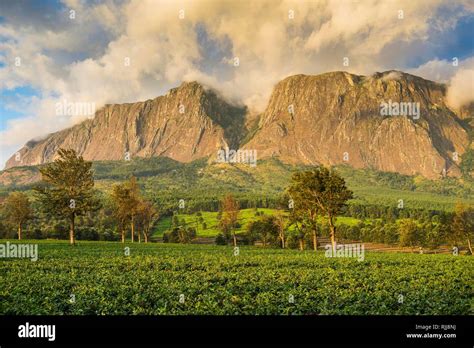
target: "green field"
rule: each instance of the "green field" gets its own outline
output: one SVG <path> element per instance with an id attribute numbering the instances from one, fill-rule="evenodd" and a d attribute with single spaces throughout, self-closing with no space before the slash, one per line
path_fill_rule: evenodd
<path id="1" fill-rule="evenodd" d="M 198 237 L 214 237 L 221 233 L 218 227 L 219 221 L 217 218 L 218 212 L 201 212 L 203 220 L 206 225 L 205 229 L 203 228 L 201 223 L 198 222 L 199 217 L 195 214 L 177 214 L 179 221 L 185 220 L 186 226 L 196 228 Z M 242 209 L 239 213 L 239 217 L 238 221 L 241 226 L 236 229 L 236 233 L 241 233 L 246 231 L 247 225 L 252 221 L 254 221 L 259 218 L 255 216 L 256 210 L 254 209 Z M 172 222 L 172 217 L 164 217 L 158 222 L 152 237 L 161 237 L 165 231 L 171 228 Z M 336 220 L 336 225 L 341 224 L 345 224 L 351 226 L 357 224 L 360 220 L 350 217 L 338 217 Z M 257 211 L 266 215 L 273 215 L 279 211 L 275 209 L 259 208 Z M 288 214 L 282 211 L 282 213 L 287 215 Z M 319 220 L 323 221 L 322 216 Z"/>
<path id="2" fill-rule="evenodd" d="M 235 256 L 231 247 L 203 245 L 145 244 L 122 244 L 115 242 L 79 242 L 75 248 L 62 241 L 28 241 L 38 243 L 39 257 L 36 262 L 25 259 L 0 259 L 0 314 L 217 314 L 436 314 L 472 314 L 473 302 L 473 259 L 467 256 L 366 253 L 364 262 L 346 258 L 326 258 L 322 252 L 267 249 L 256 247 L 241 247 L 239 255 Z M 124 246 L 131 248 L 129 257 L 124 254 Z"/>

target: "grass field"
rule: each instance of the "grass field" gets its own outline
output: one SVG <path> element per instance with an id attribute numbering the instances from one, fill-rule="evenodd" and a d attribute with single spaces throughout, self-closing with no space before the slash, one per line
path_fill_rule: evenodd
<path id="1" fill-rule="evenodd" d="M 268 314 L 472 314 L 473 302 L 473 258 L 464 256 L 366 253 L 364 262 L 346 258 L 327 258 L 321 252 L 268 249 L 241 246 L 239 256 L 234 256 L 232 247 L 203 245 L 145 244 L 122 244 L 114 242 L 79 242 L 75 248 L 62 241 L 28 241 L 38 243 L 39 257 L 35 262 L 25 259 L 0 259 L 0 314 Z M 130 247 L 130 256 L 125 256 L 124 247 Z"/>
<path id="2" fill-rule="evenodd" d="M 217 218 L 217 212 L 205 212 L 201 212 L 203 220 L 206 225 L 205 230 L 200 222 L 199 224 L 199 217 L 195 214 L 177 214 L 180 222 L 183 218 L 187 225 L 185 226 L 197 228 L 197 237 L 214 237 L 221 232 L 218 227 L 219 221 Z M 240 227 L 235 230 L 238 234 L 246 231 L 247 225 L 252 221 L 257 220 L 260 218 L 255 216 L 255 209 L 241 209 L 239 215 L 239 220 Z M 165 231 L 171 228 L 171 217 L 164 217 L 159 220 L 152 236 L 155 237 L 161 237 Z M 338 217 L 335 224 L 340 224 L 342 223 L 351 226 L 357 224 L 360 220 L 350 217 Z M 266 215 L 273 215 L 279 211 L 275 209 L 259 208 L 257 211 Z"/>

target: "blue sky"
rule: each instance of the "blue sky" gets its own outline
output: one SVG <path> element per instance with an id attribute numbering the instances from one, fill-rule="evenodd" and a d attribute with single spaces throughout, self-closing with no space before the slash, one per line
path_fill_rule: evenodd
<path id="1" fill-rule="evenodd" d="M 2 102 L 0 105 L 0 113 L 1 117 L 0 130 L 5 130 L 7 126 L 8 120 L 25 117 L 25 113 L 21 109 L 17 109 L 21 104 L 23 99 L 29 99 L 34 96 L 39 96 L 38 92 L 32 88 L 28 86 L 24 86 L 11 89 L 4 89 L 0 91 L 0 99 Z"/>

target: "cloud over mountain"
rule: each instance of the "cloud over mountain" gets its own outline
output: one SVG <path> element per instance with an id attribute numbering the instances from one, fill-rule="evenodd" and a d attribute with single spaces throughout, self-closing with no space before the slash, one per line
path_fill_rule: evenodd
<path id="1" fill-rule="evenodd" d="M 64 0 L 60 6 L 47 6 L 40 8 L 32 2 L 13 6 L 3 3 L 0 8 L 4 21 L 0 22 L 0 91 L 9 91 L 26 86 L 36 91 L 31 95 L 14 97 L 9 105 L 22 113 L 22 117 L 5 119 L 0 135 L 1 163 L 29 139 L 76 124 L 85 117 L 55 115 L 55 104 L 64 100 L 95 103 L 97 108 L 107 103 L 120 103 L 153 98 L 184 81 L 197 81 L 221 91 L 226 99 L 244 104 L 255 110 L 263 111 L 275 82 L 287 76 L 300 73 L 312 74 L 335 70 L 344 70 L 364 74 L 396 68 L 402 70 L 413 65 L 413 57 L 418 57 L 420 66 L 435 59 L 433 49 L 442 32 L 452 29 L 463 18 L 474 13 L 468 1 L 453 3 L 447 0 L 420 1 L 322 1 L 314 2 L 265 0 L 259 1 L 126 1 L 84 2 L 73 0 Z M 460 70 L 465 68 L 460 63 L 459 68 L 443 75 L 448 80 L 454 76 L 452 87 L 464 89 L 468 78 Z M 467 96 L 452 91 L 451 96 L 460 104 Z M 451 64 L 449 60 L 440 60 L 440 67 Z M 21 58 L 21 66 L 15 66 L 15 57 Z M 342 64 L 347 56 L 349 65 Z M 435 76 L 423 76 L 435 80 Z"/>

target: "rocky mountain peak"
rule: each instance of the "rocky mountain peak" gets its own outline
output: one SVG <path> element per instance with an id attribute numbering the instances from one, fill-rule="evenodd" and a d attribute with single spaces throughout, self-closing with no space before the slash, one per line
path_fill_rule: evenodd
<path id="1" fill-rule="evenodd" d="M 171 89 L 166 95 L 142 102 L 121 104 L 109 104 L 97 111 L 94 118 L 83 122 L 70 128 L 52 134 L 42 140 L 27 143 L 19 152 L 20 156 L 13 156 L 7 161 L 6 168 L 22 165 L 34 165 L 54 161 L 58 148 L 73 148 L 87 160 L 125 160 L 135 157 L 165 156 L 185 162 L 215 154 L 220 147 L 237 146 L 241 138 L 245 133 L 244 124 L 245 108 L 231 105 L 222 99 L 213 91 L 196 82 L 184 82 L 179 87 Z"/>
<path id="2" fill-rule="evenodd" d="M 164 95 L 144 102 L 107 105 L 98 111 L 94 118 L 40 140 L 30 141 L 19 152 L 20 162 L 15 155 L 7 161 L 7 168 L 22 165 L 33 165 L 53 161 L 59 147 L 72 148 L 89 160 L 117 160 L 136 157 L 166 156 L 179 161 L 186 162 L 205 157 L 214 157 L 220 148 L 257 150 L 258 158 L 278 156 L 283 162 L 331 165 L 345 163 L 357 168 L 371 168 L 408 174 L 419 174 L 431 178 L 438 178 L 444 175 L 459 175 L 459 158 L 470 145 L 466 127 L 471 127 L 445 104 L 445 86 L 401 71 L 391 70 L 367 76 L 357 75 L 342 71 L 330 72 L 314 76 L 301 74 L 288 77 L 276 84 L 264 112 L 259 115 L 250 114 L 245 106 L 237 106 L 225 100 L 219 93 L 196 82 L 184 82 Z"/>
<path id="3" fill-rule="evenodd" d="M 261 119 L 256 135 L 244 147 L 257 150 L 260 157 L 277 156 L 285 162 L 330 165 L 346 163 L 357 168 L 368 167 L 384 171 L 393 171 L 405 174 L 419 174 L 436 179 L 444 175 L 459 175 L 458 163 L 452 158 L 460 158 L 454 154 L 462 154 L 468 144 L 468 137 L 457 116 L 445 104 L 445 86 L 408 74 L 397 71 L 388 71 L 368 76 L 353 75 L 346 72 L 333 72 L 315 76 L 297 75 L 286 78 L 276 85 Z M 385 104 L 390 111 L 387 115 L 381 111 Z M 406 108 L 409 112 L 405 114 L 399 112 Z"/>

